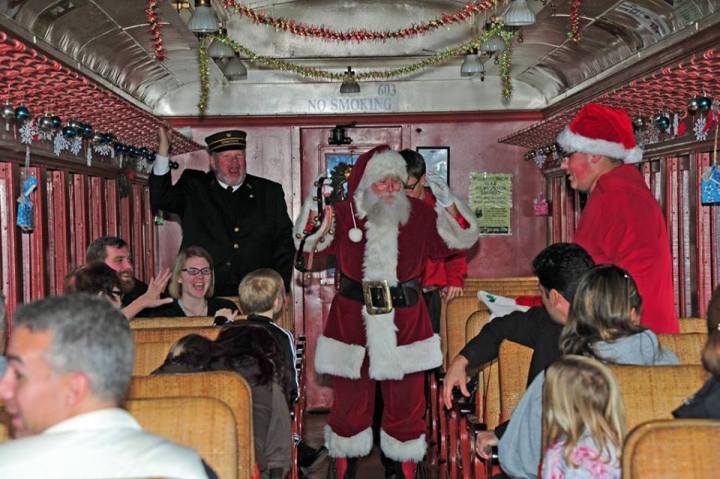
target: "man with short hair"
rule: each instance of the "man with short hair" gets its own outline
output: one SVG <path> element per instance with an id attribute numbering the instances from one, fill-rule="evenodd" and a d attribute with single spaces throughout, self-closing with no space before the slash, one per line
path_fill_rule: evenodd
<path id="1" fill-rule="evenodd" d="M 152 315 L 146 310 L 173 302 L 171 298 L 165 298 L 161 297 L 171 276 L 170 270 L 161 271 L 156 277 L 152 279 L 149 285 L 134 277 L 134 266 L 128 244 L 122 238 L 111 236 L 106 236 L 95 239 L 86 249 L 86 265 L 98 261 L 103 262 L 117 273 L 123 292 L 121 301 L 124 314 L 128 319 Z"/>
<path id="2" fill-rule="evenodd" d="M 222 296 L 235 296 L 238 284 L 247 273 L 260 268 L 271 268 L 279 272 L 283 278 L 285 290 L 289 291 L 295 250 L 292 235 L 292 223 L 289 217 L 282 186 L 275 182 L 246 173 L 246 132 L 238 130 L 223 131 L 207 136 L 205 140 L 208 146 L 210 172 L 204 172 L 186 168 L 173 186 L 169 166 L 170 137 L 163 127 L 159 131 L 159 150 L 149 179 L 150 199 L 153 210 L 161 209 L 179 215 L 182 221 L 183 236 L 181 247 L 200 246 L 207 250 L 213 259 L 215 278 L 215 294 Z"/>
<path id="3" fill-rule="evenodd" d="M 408 178 L 403 156 L 383 145 L 361 155 L 353 167 L 348 184 L 348 199 L 335 204 L 318 231 L 306 237 L 305 252 L 319 254 L 335 254 L 339 273 L 339 289 L 333 300 L 323 335 L 318 338 L 314 361 L 316 372 L 333 376 L 334 401 L 325 431 L 325 444 L 336 463 L 336 477 L 345 479 L 354 477 L 358 457 L 369 455 L 373 442 L 372 428 L 376 380 L 380 385 L 384 401 L 380 443 L 383 453 L 395 462 L 396 478 L 414 478 L 416 465 L 426 453 L 425 425 L 424 371 L 441 366 L 442 356 L 439 337 L 433 332 L 421 294 L 420 281 L 427 257 L 444 258 L 472 246 L 478 240 L 479 230 L 471 212 L 467 206 L 439 185 L 468 223 L 464 229 L 447 209 L 451 206 L 433 208 L 422 201 L 406 195 L 402 186 Z M 308 197 L 295 224 L 296 232 L 301 233 L 314 221 L 313 199 Z"/>
<path id="4" fill-rule="evenodd" d="M 557 139 L 565 157 L 560 167 L 567 172 L 572 189 L 587 193 L 589 197 L 574 234 L 574 241 L 584 247 L 598 264 L 614 264 L 628 271 L 637 284 L 643 303 L 641 324 L 658 333 L 679 333 L 679 324 L 675 308 L 671 251 L 663 213 L 648 187 L 642 174 L 634 164 L 642 161 L 642 149 L 637 146 L 630 118 L 624 110 L 591 103 L 582 108 Z"/>
<path id="5" fill-rule="evenodd" d="M 86 294 L 76 294 L 37 301 L 20 307 L 14 316 L 14 330 L 7 349 L 8 366 L 0 381 L 0 396 L 17 439 L 0 445 L 0 477 L 87 478 L 133 477 L 168 477 L 194 479 L 206 479 L 208 475 L 202 461 L 195 451 L 143 431 L 131 415 L 119 407 L 126 395 L 133 367 L 133 340 L 127 321 L 119 311 L 102 298 Z"/>
<path id="6" fill-rule="evenodd" d="M 446 407 L 451 408 L 453 388 L 458 387 L 464 396 L 470 397 L 466 384 L 468 380 L 467 369 L 476 369 L 496 359 L 502 342 L 507 340 L 521 344 L 533 349 L 529 371 L 527 385 L 542 371 L 560 357 L 559 342 L 560 335 L 567 318 L 581 276 L 595 265 L 588 253 L 580 245 L 569 243 L 557 243 L 544 248 L 534 259 L 532 265 L 534 274 L 538 277 L 543 306 L 531 308 L 524 312 L 518 311 L 492 320 L 483 327 L 479 334 L 468 343 L 452 361 L 444 378 L 443 396 Z M 507 426 L 508 421 L 497 426 L 494 431 L 484 431 L 477 434 L 477 450 L 480 457 L 489 458 L 489 452 L 485 449 L 496 444 Z"/>
<path id="7" fill-rule="evenodd" d="M 103 236 L 94 240 L 87 248 L 85 262 L 90 263 L 96 261 L 100 261 L 106 264 L 116 272 L 121 282 L 124 294 L 122 304 L 126 306 L 135 300 L 147 291 L 148 285 L 134 276 L 134 268 L 133 259 L 126 241 L 119 237 L 111 236 Z"/>
<path id="8" fill-rule="evenodd" d="M 464 279 L 467 273 L 467 263 L 466 254 L 462 252 L 443 259 L 427 259 L 421 285 L 434 332 L 439 333 L 442 302 L 447 302 L 463 294 Z M 416 151 L 409 149 L 399 151 L 406 163 L 408 179 L 404 186 L 407 196 L 420 199 L 434 208 L 440 203 L 447 201 L 444 197 L 438 200 L 434 191 L 439 191 L 438 182 L 445 182 L 442 178 L 434 174 L 427 175 L 424 158 Z M 468 226 L 456 209 L 453 214 L 461 225 Z M 449 205 L 441 204 L 442 207 L 451 206 L 451 201 Z"/>

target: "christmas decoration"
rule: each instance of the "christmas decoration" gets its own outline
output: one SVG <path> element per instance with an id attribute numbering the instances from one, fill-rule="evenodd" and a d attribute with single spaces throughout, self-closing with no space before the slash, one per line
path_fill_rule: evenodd
<path id="1" fill-rule="evenodd" d="M 580 37 L 580 12 L 581 0 L 572 0 L 570 8 L 570 31 L 568 32 L 568 36 L 572 41 L 577 42 Z"/>
<path id="2" fill-rule="evenodd" d="M 706 127 L 707 122 L 706 118 L 700 116 L 695 119 L 693 130 L 695 137 L 696 141 L 703 141 L 707 139 L 707 135 L 708 133 Z"/>
<path id="3" fill-rule="evenodd" d="M 20 121 L 23 121 L 31 117 L 30 111 L 22 104 L 16 108 L 14 114 L 15 112 L 15 118 Z"/>
<path id="4" fill-rule="evenodd" d="M 66 150 L 70 148 L 70 142 L 67 137 L 63 134 L 55 134 L 53 141 L 53 150 L 56 156 L 60 156 L 61 153 Z"/>
<path id="5" fill-rule="evenodd" d="M 16 225 L 24 232 L 29 233 L 34 229 L 34 206 L 30 195 L 37 186 L 39 182 L 35 176 L 32 175 L 27 177 L 23 183 L 21 195 L 17 198 L 18 204 L 16 221 Z"/>
<path id="6" fill-rule="evenodd" d="M 71 140 L 69 149 L 72 154 L 77 156 L 81 151 L 82 149 L 82 138 L 78 136 L 76 136 Z"/>
<path id="7" fill-rule="evenodd" d="M 445 14 L 418 25 L 412 25 L 393 31 L 381 31 L 355 30 L 344 32 L 325 27 L 300 23 L 290 19 L 272 17 L 247 6 L 236 0 L 223 0 L 226 11 L 245 16 L 258 25 L 265 25 L 277 31 L 281 31 L 299 36 L 316 38 L 329 41 L 348 42 L 383 41 L 390 40 L 405 39 L 425 34 L 434 30 L 469 20 L 479 14 L 485 13 L 496 6 L 498 2 L 496 0 L 476 1 L 469 2 L 452 14 Z"/>
<path id="8" fill-rule="evenodd" d="M 712 103 L 712 99 L 706 96 L 700 96 L 702 97 L 697 97 L 697 102 L 699 111 L 704 113 L 709 111 L 711 107 Z"/>
<path id="9" fill-rule="evenodd" d="M 688 105 L 688 111 L 690 114 L 694 114 L 698 112 L 699 110 L 699 105 L 698 100 L 696 97 L 691 99 Z"/>
<path id="10" fill-rule="evenodd" d="M 506 46 L 500 56 L 500 74 L 503 87 L 502 94 L 504 99 L 509 99 L 512 92 L 510 73 L 511 64 L 513 31 L 505 30 L 502 23 L 494 23 L 490 29 L 484 31 L 481 35 L 458 46 L 446 49 L 412 64 L 390 70 L 373 70 L 356 73 L 355 77 L 356 81 L 369 80 L 386 80 L 410 75 L 419 71 L 450 60 L 480 47 L 490 37 L 498 35 L 504 40 Z M 250 61 L 276 70 L 292 72 L 303 77 L 335 81 L 344 81 L 346 73 L 304 66 L 284 60 L 262 56 L 228 37 L 213 35 L 209 35 L 201 41 L 199 51 L 200 85 L 200 97 L 198 103 L 199 114 L 204 115 L 206 110 L 209 96 L 209 83 L 207 46 L 214 40 L 224 43 Z"/>
<path id="11" fill-rule="evenodd" d="M 157 10 L 158 0 L 148 0 L 147 8 L 145 10 L 146 18 L 150 26 L 150 31 L 153 37 L 153 44 L 155 51 L 155 58 L 159 61 L 164 61 L 166 54 L 164 47 L 161 30 L 159 20 L 158 22 Z"/>
<path id="12" fill-rule="evenodd" d="M 666 131 L 671 125 L 671 121 L 668 115 L 666 114 L 660 114 L 655 117 L 655 126 L 662 131 Z"/>

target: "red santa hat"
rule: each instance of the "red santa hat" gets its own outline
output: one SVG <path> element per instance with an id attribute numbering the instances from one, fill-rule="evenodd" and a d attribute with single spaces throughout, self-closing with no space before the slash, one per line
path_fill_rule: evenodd
<path id="1" fill-rule="evenodd" d="M 557 142 L 565 152 L 579 152 L 606 156 L 610 158 L 622 160 L 626 163 L 636 163 L 642 160 L 642 149 L 637 146 L 630 118 L 624 110 L 593 103 L 584 106 L 557 138 Z"/>
<path id="2" fill-rule="evenodd" d="M 359 156 L 351 171 L 348 186 L 348 192 L 351 197 L 357 190 L 364 190 L 373 183 L 381 180 L 389 176 L 396 176 L 405 184 L 408 176 L 404 159 L 400 154 L 394 151 L 387 145 L 382 145 L 374 148 Z"/>

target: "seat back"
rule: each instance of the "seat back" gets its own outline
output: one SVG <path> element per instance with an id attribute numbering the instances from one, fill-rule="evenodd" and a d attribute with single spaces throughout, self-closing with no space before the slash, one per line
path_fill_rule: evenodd
<path id="1" fill-rule="evenodd" d="M 501 344 L 498 359 L 499 386 L 500 392 L 500 422 L 509 420 L 510 416 L 522 397 L 526 389 L 528 377 L 528 372 L 533 352 L 531 348 L 521 345 L 517 343 L 505 340 Z"/>
<path id="2" fill-rule="evenodd" d="M 445 336 L 442 337 L 443 328 L 441 323 L 441 338 L 444 348 L 446 365 L 456 356 L 465 344 L 466 340 L 466 322 L 471 315 L 480 308 L 482 304 L 476 296 L 459 296 L 448 302 L 446 307 L 445 330 Z"/>
<path id="3" fill-rule="evenodd" d="M 234 415 L 237 431 L 238 479 L 247 479 L 251 477 L 255 462 L 254 449 L 251 388 L 239 374 L 224 371 L 212 372 L 133 377 L 130 385 L 128 398 L 133 399 L 167 397 L 209 397 L 217 399 L 227 404 Z"/>
<path id="4" fill-rule="evenodd" d="M 479 397 L 476 398 L 476 409 L 475 414 L 482 419 L 489 429 L 494 428 L 498 423 L 500 407 L 499 402 L 499 384 L 497 359 L 481 367 L 477 375 Z M 480 309 L 472 313 L 466 322 L 465 331 L 465 344 L 475 337 L 489 321 L 489 312 L 485 305 L 481 304 Z"/>
<path id="5" fill-rule="evenodd" d="M 717 477 L 720 466 L 720 455 L 717 451 L 717 439 L 720 435 L 720 421 L 703 419 L 675 419 L 654 421 L 642 424 L 631 431 L 625 442 L 622 459 L 622 478 L 627 479 L 666 478 L 708 478 Z"/>
<path id="6" fill-rule="evenodd" d="M 681 334 L 659 334 L 658 338 L 661 346 L 675 353 L 679 360 L 680 364 L 697 365 L 701 365 L 701 359 L 702 351 L 707 340 L 707 334 L 697 333 L 685 333 Z"/>
<path id="7" fill-rule="evenodd" d="M 167 438 L 173 442 L 193 448 L 218 475 L 218 477 L 235 479 L 239 477 L 238 460 L 237 428 L 234 415 L 229 406 L 217 399 L 205 397 L 181 397 L 163 398 L 131 399 L 126 402 L 125 407 L 137 420 L 146 431 Z"/>
<path id="8" fill-rule="evenodd" d="M 680 318 L 679 323 L 680 333 L 701 333 L 708 334 L 707 325 L 705 320 L 701 318 Z"/>
<path id="9" fill-rule="evenodd" d="M 490 278 L 465 278 L 463 295 L 476 296 L 479 290 L 483 290 L 497 295 L 511 297 L 538 295 L 538 281 L 536 276 L 529 276 L 527 277 L 512 277 Z"/>
<path id="10" fill-rule="evenodd" d="M 222 328 L 209 326 L 207 327 L 191 327 L 159 328 L 137 329 L 132 330 L 133 339 L 136 344 L 146 342 L 170 342 L 170 344 L 187 335 L 192 334 L 198 334 L 214 340 L 217 336 Z"/>
<path id="11" fill-rule="evenodd" d="M 136 318 L 130 321 L 130 325 L 131 329 L 146 329 L 169 328 L 189 328 L 208 327 L 213 326 L 214 317 L 206 316 L 204 317 L 165 317 L 143 318 Z M 244 320 L 244 316 L 238 318 Z"/>
<path id="12" fill-rule="evenodd" d="M 671 418 L 673 410 L 680 406 L 684 400 L 696 392 L 705 382 L 708 373 L 701 366 L 695 365 L 651 366 L 609 365 L 618 380 L 625 410 L 626 422 L 626 427 L 628 431 L 640 424 L 651 420 Z"/>
<path id="13" fill-rule="evenodd" d="M 135 344 L 135 355 L 132 376 L 144 376 L 148 375 L 163 364 L 170 349 L 174 342 L 165 341 L 167 342 L 143 342 Z"/>

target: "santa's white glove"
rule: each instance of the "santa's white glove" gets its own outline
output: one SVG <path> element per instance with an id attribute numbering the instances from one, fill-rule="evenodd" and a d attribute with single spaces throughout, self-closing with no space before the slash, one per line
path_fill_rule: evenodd
<path id="1" fill-rule="evenodd" d="M 451 206 L 454 202 L 454 197 L 450 191 L 448 184 L 441 176 L 429 172 L 426 176 L 426 181 L 436 199 L 438 205 L 444 208 Z"/>

